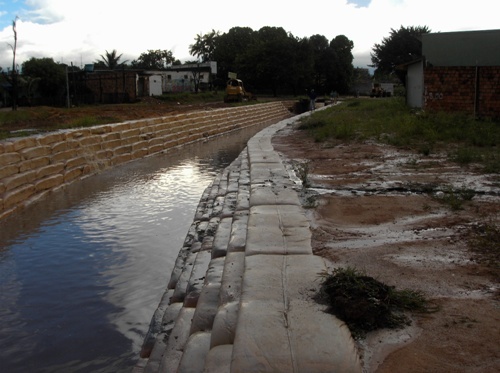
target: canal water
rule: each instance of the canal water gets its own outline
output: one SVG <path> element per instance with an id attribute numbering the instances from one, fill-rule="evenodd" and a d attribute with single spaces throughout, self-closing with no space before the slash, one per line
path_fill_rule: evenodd
<path id="1" fill-rule="evenodd" d="M 257 126 L 227 135 L 117 167 L 87 178 L 53 194 L 26 209 L 0 222 L 0 372 L 130 372 L 136 361 L 151 318 L 165 290 L 176 258 L 193 218 L 202 193 L 218 174 L 240 154 L 249 138 L 264 127 Z"/>

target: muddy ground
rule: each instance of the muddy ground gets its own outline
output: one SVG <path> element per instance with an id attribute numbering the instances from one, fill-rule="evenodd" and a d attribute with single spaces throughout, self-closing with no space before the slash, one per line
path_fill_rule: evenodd
<path id="1" fill-rule="evenodd" d="M 358 342 L 365 372 L 500 372 L 500 308 L 498 258 L 496 269 L 481 263 L 481 256 L 471 250 L 471 234 L 484 224 L 500 227 L 500 177 L 496 175 L 482 175 L 474 166 L 460 167 L 448 161 L 445 152 L 425 157 L 411 151 L 371 142 L 355 143 L 316 143 L 303 132 L 288 127 L 273 138 L 274 147 L 290 162 L 308 163 L 307 176 L 311 185 L 303 199 L 312 228 L 314 252 L 331 260 L 335 266 L 354 267 L 379 280 L 398 289 L 420 290 L 441 309 L 434 313 L 412 315 L 412 325 L 399 330 L 381 330 L 372 332 Z M 473 198 L 452 204 L 445 202 L 448 190 L 475 190 Z"/>

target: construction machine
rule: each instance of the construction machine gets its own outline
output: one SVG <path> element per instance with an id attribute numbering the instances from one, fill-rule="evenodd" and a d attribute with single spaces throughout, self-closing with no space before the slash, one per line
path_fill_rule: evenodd
<path id="1" fill-rule="evenodd" d="M 253 97 L 251 93 L 246 91 L 243 85 L 242 80 L 234 78 L 232 78 L 227 81 L 226 88 L 226 93 L 224 97 L 224 102 L 241 102 L 244 100 L 248 100 Z"/>

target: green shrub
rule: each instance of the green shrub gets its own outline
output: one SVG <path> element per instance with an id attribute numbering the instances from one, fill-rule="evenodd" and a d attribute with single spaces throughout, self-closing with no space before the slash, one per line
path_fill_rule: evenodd
<path id="1" fill-rule="evenodd" d="M 475 120 L 470 116 L 459 113 L 433 112 L 417 111 L 407 107 L 402 96 L 382 99 L 360 99 L 344 100 L 343 103 L 314 113 L 302 121 L 300 127 L 309 130 L 315 141 L 322 142 L 332 139 L 347 141 L 351 141 L 370 138 L 385 142 L 394 146 L 412 148 L 424 155 L 428 155 L 437 148 L 453 146 L 457 149 L 450 154 L 450 159 L 460 164 L 465 165 L 474 162 L 482 163 L 488 172 L 499 172 L 498 149 L 500 145 L 500 126 L 499 122 Z"/>
<path id="2" fill-rule="evenodd" d="M 407 289 L 398 290 L 360 272 L 356 268 L 348 267 L 335 269 L 332 273 L 323 273 L 323 280 L 316 299 L 320 302 L 328 305 L 328 311 L 346 323 L 354 337 L 363 337 L 366 332 L 382 328 L 398 328 L 410 323 L 409 318 L 405 315 L 405 311 L 425 313 L 437 311 L 437 307 L 433 306 L 421 292 Z"/>

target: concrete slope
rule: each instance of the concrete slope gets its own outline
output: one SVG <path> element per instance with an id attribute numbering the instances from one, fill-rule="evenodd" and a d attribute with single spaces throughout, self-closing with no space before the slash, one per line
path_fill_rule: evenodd
<path id="1" fill-rule="evenodd" d="M 277 131 L 299 118 L 295 117 L 268 127 L 252 138 L 243 152 L 207 189 L 202 197 L 192 225 L 180 251 L 166 292 L 152 320 L 135 372 L 340 372 L 362 372 L 355 345 L 345 324 L 333 316 L 324 312 L 324 308 L 311 298 L 319 287 L 321 273 L 332 265 L 312 253 L 310 229 L 293 183 L 271 143 L 271 137 Z"/>

